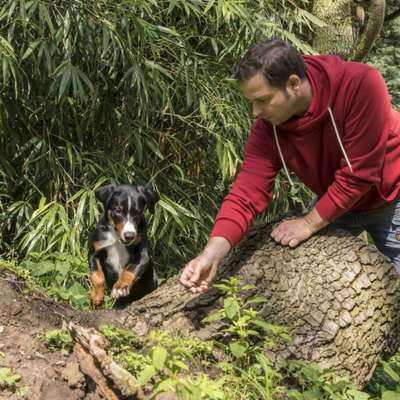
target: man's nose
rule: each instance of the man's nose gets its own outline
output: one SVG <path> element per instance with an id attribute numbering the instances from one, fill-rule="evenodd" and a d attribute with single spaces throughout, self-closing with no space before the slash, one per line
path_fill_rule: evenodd
<path id="1" fill-rule="evenodd" d="M 260 108 L 258 106 L 254 105 L 252 107 L 252 113 L 254 118 L 256 118 L 260 116 Z"/>

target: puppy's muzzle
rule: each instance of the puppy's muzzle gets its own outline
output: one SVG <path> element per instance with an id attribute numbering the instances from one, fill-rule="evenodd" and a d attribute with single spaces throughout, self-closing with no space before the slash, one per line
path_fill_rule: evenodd
<path id="1" fill-rule="evenodd" d="M 128 231 L 123 234 L 122 239 L 125 243 L 129 243 L 134 242 L 137 236 L 138 235 L 134 232 Z"/>

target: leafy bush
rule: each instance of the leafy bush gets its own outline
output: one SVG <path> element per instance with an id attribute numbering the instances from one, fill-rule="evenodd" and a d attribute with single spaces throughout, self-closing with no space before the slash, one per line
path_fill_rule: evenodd
<path id="1" fill-rule="evenodd" d="M 393 104 L 400 108 L 400 79 L 398 71 L 398 66 L 400 62 L 400 49 L 398 44 L 400 40 L 400 19 L 397 18 L 385 25 L 380 38 L 377 42 L 373 50 L 368 58 L 369 62 L 379 69 L 384 77 L 391 95 Z M 399 8 L 397 4 L 396 9 Z"/>
<path id="2" fill-rule="evenodd" d="M 50 297 L 56 300 L 68 302 L 71 306 L 82 309 L 90 308 L 88 273 L 88 269 L 86 260 L 77 256 L 73 256 L 61 253 L 52 253 L 42 256 L 41 254 L 32 252 L 19 266 L 25 268 L 30 274 L 32 281 L 38 286 L 42 287 Z"/>
<path id="3" fill-rule="evenodd" d="M 52 350 L 57 350 L 67 352 L 71 351 L 73 346 L 73 342 L 71 337 L 68 331 L 60 329 L 55 329 L 46 332 L 41 338 L 48 348 Z"/>
<path id="4" fill-rule="evenodd" d="M 229 77 L 229 69 L 247 48 L 262 37 L 276 34 L 288 39 L 304 52 L 312 51 L 300 38 L 299 32 L 308 33 L 312 17 L 302 8 L 308 1 L 288 2 L 281 0 L 272 3 L 259 0 L 251 2 L 190 0 L 166 1 L 151 0 L 95 1 L 5 0 L 0 7 L 0 146 L 0 178 L 1 246 L 4 254 L 21 257 L 32 252 L 43 254 L 56 251 L 81 255 L 89 231 L 99 215 L 92 190 L 109 182 L 132 183 L 151 183 L 162 196 L 152 220 L 150 232 L 158 266 L 164 276 L 169 276 L 204 243 L 220 201 L 235 173 L 250 120 L 247 105 L 240 94 L 237 83 Z"/>
<path id="5" fill-rule="evenodd" d="M 0 390 L 8 390 L 12 392 L 16 391 L 16 385 L 21 379 L 21 375 L 12 371 L 11 368 L 2 367 L 1 369 L 0 367 Z"/>

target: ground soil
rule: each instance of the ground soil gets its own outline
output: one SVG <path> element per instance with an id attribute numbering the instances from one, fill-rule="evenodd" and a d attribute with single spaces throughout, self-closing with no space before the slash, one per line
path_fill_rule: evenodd
<path id="1" fill-rule="evenodd" d="M 7 274 L 6 270 L 0 270 L 0 368 L 5 367 L 11 368 L 13 372 L 20 374 L 22 378 L 17 385 L 17 389 L 14 393 L 0 388 L 0 400 L 14 400 L 18 399 L 41 400 L 76 400 L 80 399 L 95 400 L 104 398 L 96 392 L 96 386 L 79 371 L 78 364 L 73 354 L 49 350 L 40 338 L 47 330 L 60 328 L 60 319 L 54 317 L 54 312 L 49 312 L 45 302 L 32 302 L 32 292 L 26 292 L 26 287 L 11 274 Z"/>

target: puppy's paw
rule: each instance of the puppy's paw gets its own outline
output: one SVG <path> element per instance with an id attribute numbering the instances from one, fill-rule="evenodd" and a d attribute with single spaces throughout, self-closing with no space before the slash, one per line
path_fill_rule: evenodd
<path id="1" fill-rule="evenodd" d="M 112 289 L 110 297 L 113 299 L 119 299 L 119 298 L 128 296 L 130 291 L 130 287 L 129 286 L 121 287 L 118 288 L 114 285 L 113 289 Z"/>
<path id="2" fill-rule="evenodd" d="M 127 297 L 130 292 L 131 287 L 132 287 L 136 279 L 136 275 L 128 270 L 124 270 L 118 280 L 113 286 L 111 294 L 111 298 L 116 299 L 123 297 Z"/>

